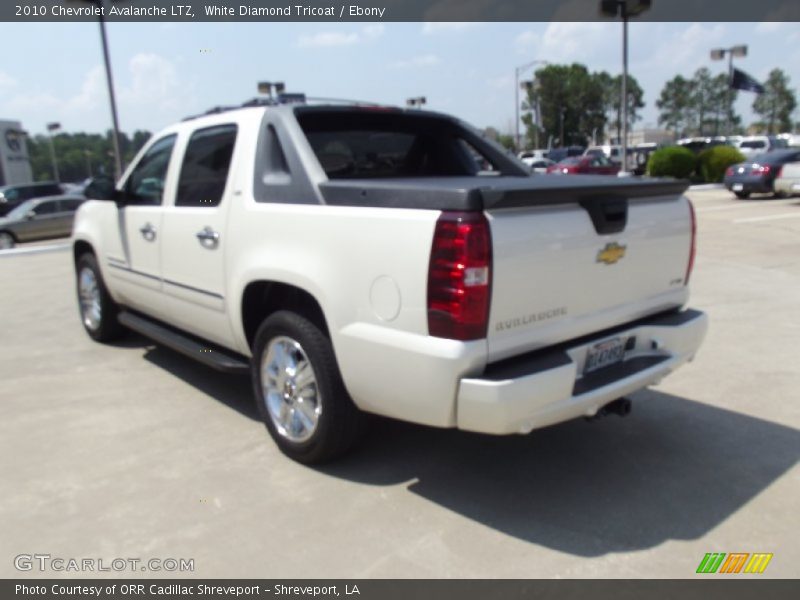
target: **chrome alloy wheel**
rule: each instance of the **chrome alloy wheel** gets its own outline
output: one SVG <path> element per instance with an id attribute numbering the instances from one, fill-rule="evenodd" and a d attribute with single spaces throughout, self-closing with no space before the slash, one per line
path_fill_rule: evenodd
<path id="1" fill-rule="evenodd" d="M 278 336 L 269 341 L 260 366 L 261 374 L 262 400 L 278 433 L 293 443 L 301 443 L 309 440 L 316 431 L 322 410 L 322 399 L 312 365 L 300 343 L 286 336 Z"/>
<path id="2" fill-rule="evenodd" d="M 84 325 L 90 330 L 95 331 L 100 327 L 102 315 L 100 290 L 96 276 L 93 270 L 84 266 L 80 271 L 79 276 L 79 297 L 81 313 Z"/>

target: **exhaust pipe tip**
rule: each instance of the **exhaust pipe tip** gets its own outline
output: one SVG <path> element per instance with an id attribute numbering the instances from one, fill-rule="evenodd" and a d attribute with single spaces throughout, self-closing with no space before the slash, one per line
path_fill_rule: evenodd
<path id="1" fill-rule="evenodd" d="M 630 399 L 626 398 L 619 398 L 599 408 L 593 417 L 587 417 L 587 420 L 594 421 L 611 414 L 616 414 L 617 416 L 624 417 L 629 415 L 632 410 L 632 403 Z"/>
<path id="2" fill-rule="evenodd" d="M 630 399 L 626 398 L 621 398 L 614 401 L 607 406 L 608 411 L 613 413 L 621 417 L 624 417 L 630 414 L 632 410 L 632 403 Z"/>

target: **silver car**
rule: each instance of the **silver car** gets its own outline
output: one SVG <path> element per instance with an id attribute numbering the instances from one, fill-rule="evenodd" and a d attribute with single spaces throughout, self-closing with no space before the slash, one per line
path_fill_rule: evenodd
<path id="1" fill-rule="evenodd" d="M 774 183 L 774 187 L 775 193 L 784 196 L 800 195 L 800 162 L 791 162 L 783 165 L 780 169 Z"/>
<path id="2" fill-rule="evenodd" d="M 68 236 L 71 234 L 75 213 L 86 198 L 78 196 L 50 196 L 26 201 L 15 208 L 4 217 L 0 218 L 0 249 L 12 248 L 15 244 L 21 242 Z"/>

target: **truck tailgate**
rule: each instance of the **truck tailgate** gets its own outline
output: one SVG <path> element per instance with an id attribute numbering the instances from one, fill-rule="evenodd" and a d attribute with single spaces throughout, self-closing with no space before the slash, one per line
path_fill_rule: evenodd
<path id="1" fill-rule="evenodd" d="M 493 247 L 492 293 L 488 332 L 489 361 L 494 362 L 521 353 L 595 332 L 685 304 L 687 297 L 685 281 L 690 256 L 692 219 L 688 200 L 678 192 L 658 193 L 658 195 L 627 198 L 618 194 L 575 197 L 573 201 L 562 195 L 560 202 L 503 208 L 501 202 L 485 210 L 490 224 Z"/>

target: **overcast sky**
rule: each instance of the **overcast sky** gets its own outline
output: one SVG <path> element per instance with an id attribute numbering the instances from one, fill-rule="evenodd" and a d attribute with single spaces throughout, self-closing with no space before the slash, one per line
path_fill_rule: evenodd
<path id="1" fill-rule="evenodd" d="M 108 33 L 119 106 L 120 128 L 128 133 L 140 128 L 155 131 L 181 118 L 217 105 L 236 104 L 255 96 L 258 80 L 286 81 L 289 91 L 300 91 L 312 96 L 360 99 L 402 105 L 408 96 L 427 96 L 429 108 L 453 113 L 480 127 L 493 126 L 507 132 L 513 129 L 515 67 L 537 59 L 557 63 L 583 62 L 591 71 L 621 72 L 621 23 L 534 23 L 378 24 L 270 23 L 108 24 Z M 111 126 L 97 23 L 59 23 L 19 24 L 1 23 L 5 59 L 0 64 L 0 119 L 18 119 L 31 134 L 44 132 L 46 122 L 59 121 L 65 131 L 102 132 Z M 789 75 L 792 88 L 800 89 L 800 23 L 630 23 L 630 71 L 644 88 L 646 106 L 636 127 L 657 125 L 655 102 L 665 82 L 678 74 L 689 78 L 698 67 L 707 66 L 713 73 L 724 72 L 727 63 L 709 61 L 710 48 L 748 43 L 749 55 L 734 64 L 763 82 L 771 68 L 780 67 Z M 753 94 L 742 92 L 736 109 L 750 122 Z"/>

